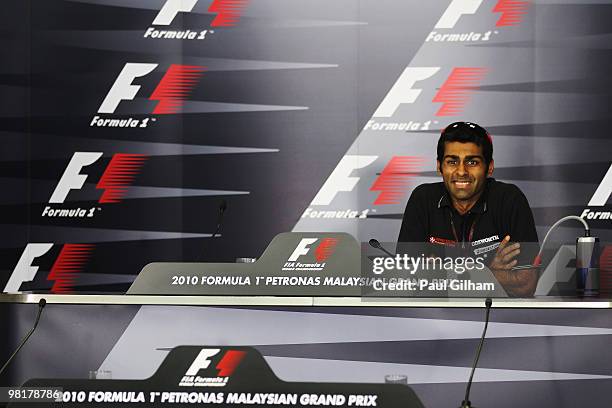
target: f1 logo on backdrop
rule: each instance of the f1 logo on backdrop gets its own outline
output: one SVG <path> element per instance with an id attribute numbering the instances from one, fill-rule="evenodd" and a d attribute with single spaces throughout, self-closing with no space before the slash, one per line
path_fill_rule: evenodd
<path id="1" fill-rule="evenodd" d="M 602 207 L 606 205 L 612 194 L 612 163 L 604 176 L 600 184 L 587 205 L 590 207 Z M 593 211 L 587 208 L 583 210 L 581 217 L 591 220 L 612 220 L 612 212 L 608 211 Z"/>
<path id="2" fill-rule="evenodd" d="M 353 191 L 360 181 L 360 177 L 354 175 L 355 171 L 366 168 L 371 165 L 377 160 L 379 156 L 353 155 L 346 155 L 340 161 L 312 201 L 311 206 L 303 213 L 302 218 L 366 218 L 371 211 L 375 213 L 376 209 L 369 209 L 318 210 L 312 206 L 329 206 L 339 194 Z M 387 205 L 396 205 L 402 203 L 409 188 L 412 184 L 412 180 L 421 170 L 425 159 L 417 156 L 394 156 L 387 163 L 371 185 L 369 191 L 378 192 L 377 196 L 373 203 L 374 206 Z"/>
<path id="3" fill-rule="evenodd" d="M 249 0 L 213 0 L 210 5 L 207 11 L 216 15 L 210 26 L 212 28 L 233 27 L 239 22 L 242 15 L 248 4 Z M 166 0 L 166 1 L 153 21 L 153 26 L 170 26 L 179 13 L 191 13 L 199 0 Z M 212 29 L 182 30 L 160 30 L 153 27 L 149 27 L 144 34 L 144 38 L 163 39 L 190 40 L 203 40 L 216 32 Z"/>
<path id="4" fill-rule="evenodd" d="M 83 269 L 89 259 L 94 248 L 94 245 L 88 244 L 64 244 L 49 273 L 46 279 L 48 281 L 52 281 L 51 293 L 68 293 L 73 292 L 78 275 Z M 4 293 L 20 293 L 20 287 L 25 282 L 30 282 L 34 280 L 40 267 L 35 265 L 36 259 L 41 257 L 48 253 L 54 245 L 53 243 L 29 243 L 24 250 L 13 271 L 4 289 Z"/>
<path id="5" fill-rule="evenodd" d="M 478 89 L 487 74 L 487 69 L 479 67 L 457 67 L 453 68 L 447 78 L 442 82 L 439 73 L 441 67 L 407 67 L 387 94 L 375 112 L 372 119 L 364 126 L 364 130 L 387 131 L 423 131 L 430 130 L 432 124 L 438 124 L 438 120 L 432 118 L 398 122 L 382 122 L 375 118 L 388 118 L 393 116 L 402 104 L 414 104 L 422 94 L 425 85 L 439 89 L 431 101 L 437 109 L 435 113 L 436 118 L 455 116 L 461 115 L 469 102 L 474 91 Z M 433 81 L 435 78 L 438 82 L 437 86 Z"/>
<path id="6" fill-rule="evenodd" d="M 172 64 L 168 69 L 159 83 L 148 99 L 152 101 L 159 101 L 151 113 L 155 115 L 175 114 L 180 112 L 183 105 L 199 81 L 205 70 L 203 66 L 180 65 Z M 157 68 L 160 64 L 148 63 L 126 63 L 108 92 L 98 110 L 99 114 L 114 114 L 120 103 L 124 101 L 133 101 L 142 86 L 133 83 L 138 79 L 148 75 Z M 90 127 L 130 128 L 147 127 L 150 121 L 155 121 L 155 118 L 146 117 L 142 119 L 130 118 L 106 118 L 96 115 L 90 123 Z"/>
<path id="7" fill-rule="evenodd" d="M 102 190 L 98 204 L 118 203 L 123 199 L 134 179 L 140 172 L 148 157 L 140 154 L 129 154 L 120 153 L 113 155 L 103 174 L 96 185 L 96 189 Z M 49 200 L 49 204 L 64 204 L 71 190 L 81 190 L 88 178 L 87 174 L 82 173 L 83 168 L 92 165 L 103 156 L 103 152 L 75 152 L 55 188 Z M 54 218 L 78 218 L 93 217 L 100 207 L 76 208 L 55 207 L 48 205 L 43 209 L 42 216 Z"/>
<path id="8" fill-rule="evenodd" d="M 426 39 L 426 42 L 455 42 L 464 43 L 485 42 L 490 40 L 493 35 L 499 34 L 498 30 L 459 32 L 447 31 L 453 29 L 460 19 L 469 15 L 475 15 L 481 8 L 483 0 L 452 0 L 438 21 L 435 26 L 435 30 L 430 32 Z M 519 25 L 527 13 L 532 1 L 506 0 L 498 0 L 494 7 L 489 11 L 500 15 L 495 25 L 496 28 L 502 27 L 515 26 Z"/>
<path id="9" fill-rule="evenodd" d="M 328 259 L 334 254 L 338 242 L 337 238 L 328 237 L 323 239 L 317 238 L 302 238 L 294 250 L 285 263 L 282 269 L 284 271 L 319 271 L 323 270 Z M 303 258 L 310 256 L 304 262 Z M 318 240 L 319 242 L 316 246 L 314 245 Z"/>
<path id="10" fill-rule="evenodd" d="M 228 384 L 229 379 L 245 356 L 247 352 L 236 350 L 228 350 L 219 357 L 221 349 L 217 348 L 203 348 L 189 367 L 180 381 L 178 386 L 187 387 L 199 387 L 203 386 L 212 387 L 222 387 Z M 210 367 L 213 362 L 213 358 L 218 361 L 214 369 Z M 201 371 L 209 375 L 205 377 L 199 375 Z"/>

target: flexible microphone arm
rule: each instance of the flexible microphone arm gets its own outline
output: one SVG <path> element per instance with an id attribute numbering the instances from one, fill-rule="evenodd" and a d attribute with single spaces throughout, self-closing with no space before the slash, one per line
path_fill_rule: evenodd
<path id="1" fill-rule="evenodd" d="M 583 224 L 585 231 L 585 237 L 590 237 L 590 229 L 588 223 L 582 218 L 574 215 L 570 215 L 562 218 L 556 222 L 551 226 L 546 234 L 538 253 L 536 257 L 533 262 L 534 266 L 539 266 L 541 263 L 542 253 L 545 247 L 545 245 L 550 235 L 550 233 L 562 223 L 569 220 L 575 220 L 580 222 Z"/>
<path id="2" fill-rule="evenodd" d="M 484 329 L 479 343 L 474 361 L 468 383 L 466 389 L 465 397 L 461 404 L 460 408 L 473 408 L 469 399 L 469 396 L 474 375 L 482 349 L 484 342 L 489 321 L 489 317 L 492 304 L 492 299 L 488 297 L 485 301 L 486 312 Z"/>
<path id="3" fill-rule="evenodd" d="M 9 358 L 7 362 L 4 364 L 0 370 L 0 377 L 4 371 L 8 366 L 13 359 L 18 353 L 28 340 L 35 330 L 38 324 L 41 317 L 42 311 L 46 304 L 46 301 L 43 297 L 38 304 L 39 307 L 37 316 L 33 327 L 22 341 L 18 347 Z"/>

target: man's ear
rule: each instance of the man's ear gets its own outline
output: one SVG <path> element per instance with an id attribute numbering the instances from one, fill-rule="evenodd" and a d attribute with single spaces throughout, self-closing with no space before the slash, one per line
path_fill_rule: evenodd
<path id="1" fill-rule="evenodd" d="M 489 165 L 487 174 L 490 178 L 493 174 L 494 170 L 494 161 L 492 160 Z"/>
<path id="2" fill-rule="evenodd" d="M 441 174 L 441 162 L 438 160 L 436 160 L 437 164 L 436 169 L 437 167 L 437 173 L 440 174 Z"/>

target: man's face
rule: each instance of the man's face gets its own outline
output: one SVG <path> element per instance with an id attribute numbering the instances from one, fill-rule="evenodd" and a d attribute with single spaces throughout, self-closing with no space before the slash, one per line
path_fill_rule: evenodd
<path id="1" fill-rule="evenodd" d="M 482 148 L 471 142 L 464 143 L 458 142 L 446 142 L 444 154 L 442 161 L 437 163 L 437 168 L 443 178 L 444 183 L 452 198 L 457 201 L 476 201 L 484 189 L 487 175 L 492 175 L 493 171 L 493 162 L 491 162 L 488 169 L 485 163 Z"/>

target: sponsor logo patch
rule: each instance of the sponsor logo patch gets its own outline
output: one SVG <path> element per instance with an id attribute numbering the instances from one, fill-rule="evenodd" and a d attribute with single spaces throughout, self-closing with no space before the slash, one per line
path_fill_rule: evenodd
<path id="1" fill-rule="evenodd" d="M 453 240 L 436 237 L 430 236 L 429 241 L 430 243 L 440 245 L 454 247 L 457 245 L 457 242 Z"/>

